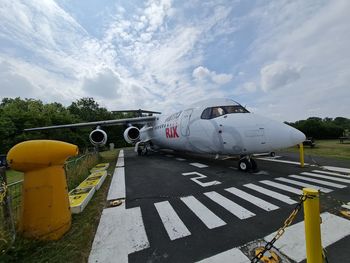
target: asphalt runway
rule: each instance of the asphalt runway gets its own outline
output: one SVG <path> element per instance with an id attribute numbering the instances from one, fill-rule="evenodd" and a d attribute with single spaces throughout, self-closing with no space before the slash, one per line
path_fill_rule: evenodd
<path id="1" fill-rule="evenodd" d="M 296 162 L 297 156 L 290 154 L 278 154 L 277 158 L 256 158 L 260 171 L 253 173 L 246 173 L 237 170 L 237 160 L 223 158 L 217 159 L 206 157 L 168 152 L 160 152 L 152 153 L 147 156 L 139 156 L 131 150 L 124 150 L 123 161 L 118 169 L 123 169 L 125 184 L 124 194 L 126 198 L 124 212 L 117 212 L 122 208 L 108 208 L 104 210 L 115 209 L 117 221 L 114 226 L 99 226 L 98 233 L 99 237 L 95 240 L 90 261 L 95 262 L 109 261 L 108 256 L 115 258 L 111 249 L 100 251 L 97 244 L 105 242 L 107 247 L 112 248 L 114 243 L 123 242 L 121 235 L 116 239 L 108 239 L 114 235 L 118 235 L 118 229 L 123 230 L 127 240 L 123 258 L 113 262 L 195 262 L 199 261 L 212 262 L 248 262 L 251 257 L 250 244 L 262 243 L 272 238 L 271 234 L 279 229 L 298 201 L 303 186 L 313 186 L 320 189 L 321 212 L 323 220 L 322 231 L 323 244 L 328 247 L 328 256 L 331 262 L 346 262 L 347 251 L 350 246 L 350 221 L 340 216 L 339 210 L 341 205 L 350 201 L 350 169 L 341 171 L 325 170 L 315 165 L 316 163 L 333 167 L 332 169 L 346 168 L 347 163 L 338 161 L 316 160 L 312 158 L 311 166 L 300 168 Z M 286 232 L 285 236 L 275 243 L 276 251 L 287 262 L 302 262 L 305 258 L 304 238 L 303 211 L 297 215 L 290 232 Z M 108 211 L 105 212 L 101 221 L 113 224 L 113 220 L 107 219 Z M 100 258 L 99 253 L 104 253 L 104 259 Z M 108 228 L 113 228 L 113 234 Z"/>

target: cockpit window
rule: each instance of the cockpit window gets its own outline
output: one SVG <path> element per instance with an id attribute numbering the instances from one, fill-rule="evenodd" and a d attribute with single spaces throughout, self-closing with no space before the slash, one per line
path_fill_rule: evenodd
<path id="1" fill-rule="evenodd" d="M 220 106 L 208 108 L 206 108 L 203 112 L 201 116 L 201 119 L 211 119 L 222 116 L 223 115 L 235 113 L 249 113 L 249 111 L 242 106 L 240 105 L 231 105 L 229 106 Z"/>

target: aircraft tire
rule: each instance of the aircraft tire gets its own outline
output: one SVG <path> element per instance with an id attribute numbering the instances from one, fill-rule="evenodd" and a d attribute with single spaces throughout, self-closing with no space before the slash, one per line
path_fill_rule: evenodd
<path id="1" fill-rule="evenodd" d="M 270 152 L 270 156 L 273 157 L 275 157 L 275 152 Z"/>
<path id="2" fill-rule="evenodd" d="M 248 159 L 244 158 L 240 160 L 238 164 L 238 167 L 240 171 L 244 171 L 245 172 L 249 171 L 252 167 L 252 165 L 250 161 Z"/>
<path id="3" fill-rule="evenodd" d="M 142 154 L 142 149 L 140 148 L 137 149 L 138 156 L 141 156 Z"/>

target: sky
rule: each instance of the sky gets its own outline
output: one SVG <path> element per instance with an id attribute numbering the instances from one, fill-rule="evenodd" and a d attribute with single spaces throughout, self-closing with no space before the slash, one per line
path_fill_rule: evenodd
<path id="1" fill-rule="evenodd" d="M 57 102 L 67 105 L 81 97 L 93 97 L 100 105 L 112 110 L 140 108 L 168 112 L 180 109 L 203 99 L 222 97 L 231 98 L 245 106 L 253 112 L 281 121 L 295 121 L 313 116 L 322 117 L 350 117 L 350 0 L 296 0 L 292 1 L 216 0 L 193 0 L 189 1 L 161 0 L 138 1 L 88 0 L 0 0 L 0 98 L 9 97 L 36 98 L 46 103 Z"/>

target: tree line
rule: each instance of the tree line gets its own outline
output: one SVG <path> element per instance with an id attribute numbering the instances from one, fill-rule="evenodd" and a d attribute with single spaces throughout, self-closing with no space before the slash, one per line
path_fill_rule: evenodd
<path id="1" fill-rule="evenodd" d="M 91 98 L 83 98 L 76 101 L 66 107 L 59 103 L 44 103 L 40 100 L 15 98 L 3 98 L 0 104 L 0 154 L 4 154 L 17 143 L 27 140 L 38 139 L 51 139 L 64 141 L 78 145 L 81 151 L 83 151 L 92 146 L 89 141 L 89 134 L 95 127 L 74 129 L 76 128 L 29 132 L 22 131 L 27 128 L 66 124 L 124 118 L 132 116 L 130 114 L 118 113 L 114 113 L 101 106 Z M 126 145 L 122 135 L 125 127 L 121 126 L 102 127 L 108 133 L 108 143 L 113 142 L 118 147 L 122 147 Z"/>
<path id="2" fill-rule="evenodd" d="M 328 118 L 311 117 L 305 120 L 300 120 L 293 123 L 285 123 L 296 128 L 304 133 L 308 137 L 312 137 L 316 139 L 336 139 L 342 136 L 350 136 L 350 119 L 342 117 Z"/>
<path id="3" fill-rule="evenodd" d="M 81 150 L 91 147 L 88 137 L 93 128 L 64 129 L 30 132 L 23 132 L 24 129 L 28 128 L 84 122 L 98 121 L 105 120 L 132 117 L 132 114 L 116 113 L 109 111 L 105 108 L 100 106 L 93 98 L 83 98 L 71 103 L 68 107 L 58 103 L 44 103 L 40 100 L 15 98 L 3 98 L 0 104 L 0 153 L 6 153 L 11 147 L 20 142 L 33 139 L 52 139 L 64 141 L 78 145 Z M 350 131 L 350 119 L 342 117 L 333 118 L 324 118 L 312 117 L 305 120 L 300 120 L 293 123 L 286 123 L 300 130 L 309 136 L 319 139 L 334 139 L 344 135 Z M 122 147 L 127 145 L 123 138 L 123 132 L 126 127 L 120 126 L 103 127 L 108 135 L 108 143 L 113 142 L 116 147 Z"/>

